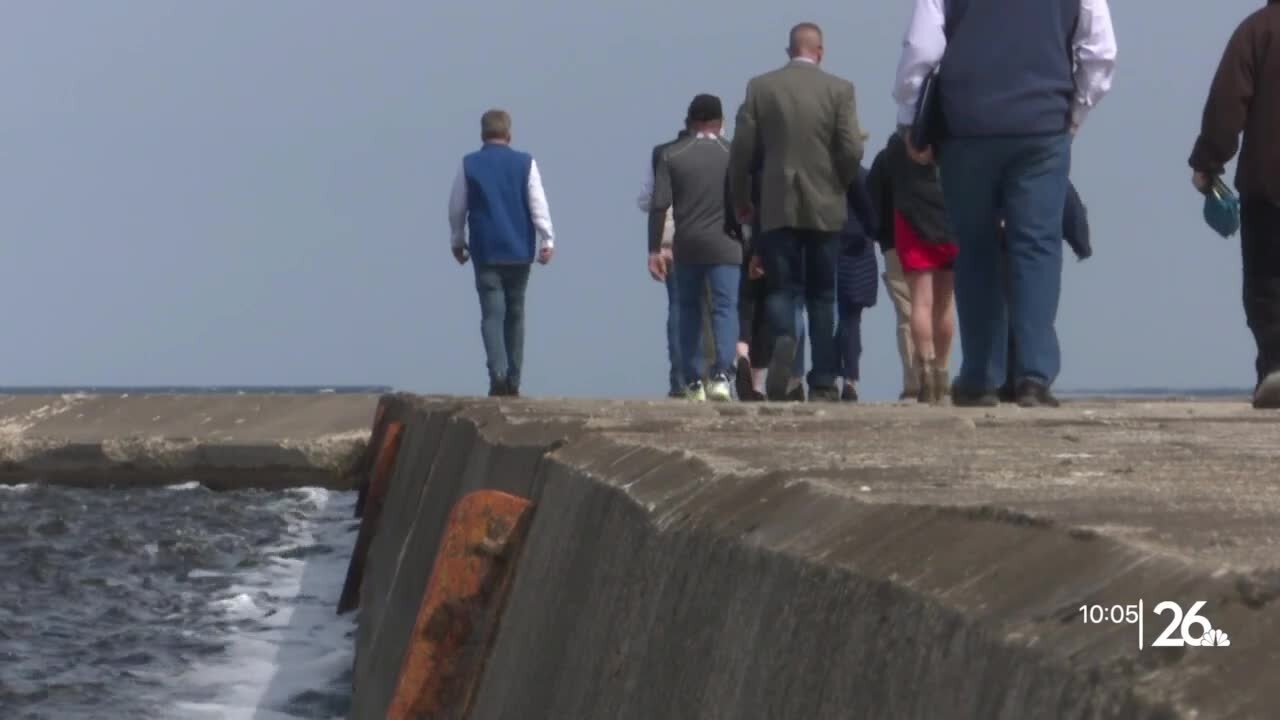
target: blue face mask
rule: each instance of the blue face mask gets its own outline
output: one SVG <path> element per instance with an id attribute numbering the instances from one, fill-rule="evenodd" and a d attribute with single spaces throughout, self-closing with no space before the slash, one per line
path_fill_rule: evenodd
<path id="1" fill-rule="evenodd" d="M 1228 238 L 1235 234 L 1240 228 L 1240 205 L 1238 197 L 1232 192 L 1220 178 L 1216 178 L 1211 186 L 1205 193 L 1203 212 L 1205 222 L 1216 232 L 1224 238 Z"/>

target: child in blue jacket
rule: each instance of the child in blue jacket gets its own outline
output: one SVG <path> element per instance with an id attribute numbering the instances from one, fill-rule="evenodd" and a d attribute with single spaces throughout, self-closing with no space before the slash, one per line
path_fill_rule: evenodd
<path id="1" fill-rule="evenodd" d="M 841 251 L 837 264 L 838 340 L 841 356 L 843 381 L 842 400 L 848 402 L 858 402 L 857 383 L 860 378 L 860 358 L 862 353 L 861 318 L 864 309 L 875 306 L 879 288 L 879 270 L 874 247 L 878 224 L 866 183 L 868 174 L 867 168 L 860 168 L 858 176 L 847 192 L 848 218 L 840 233 Z"/>

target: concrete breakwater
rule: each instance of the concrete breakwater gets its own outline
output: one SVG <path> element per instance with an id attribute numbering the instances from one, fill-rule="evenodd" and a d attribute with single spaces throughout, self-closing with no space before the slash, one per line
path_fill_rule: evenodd
<path id="1" fill-rule="evenodd" d="M 1274 552 L 1280 509 L 1278 419 L 1231 403 L 1082 401 L 1056 411 L 930 409 L 911 406 L 695 406 L 673 402 L 489 401 L 399 395 L 382 398 L 362 474 L 362 536 L 353 557 L 343 609 L 360 608 L 352 718 L 725 718 L 1265 718 L 1280 708 L 1280 634 Z M 1220 631 L 1213 647 L 1200 644 L 1207 630 Z M 1151 647 L 1163 635 L 1182 646 Z"/>
<path id="2" fill-rule="evenodd" d="M 214 488 L 313 486 L 332 488 L 351 487 L 343 471 L 364 448 L 378 398 L 374 395 L 344 394 L 291 394 L 109 395 L 69 394 L 61 395 L 0 395 L 0 485 L 37 481 L 88 486 L 171 484 L 196 481 Z"/>

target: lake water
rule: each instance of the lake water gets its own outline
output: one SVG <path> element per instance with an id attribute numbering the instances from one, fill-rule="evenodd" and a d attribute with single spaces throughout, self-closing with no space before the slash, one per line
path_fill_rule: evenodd
<path id="1" fill-rule="evenodd" d="M 334 615 L 358 521 L 353 520 L 354 494 L 312 489 L 216 493 L 194 484 L 142 490 L 92 490 L 33 485 L 0 488 L 0 718 L 7 720 L 66 720 L 114 718 L 153 718 L 169 720 L 307 720 L 345 717 L 349 707 L 354 617 Z"/>

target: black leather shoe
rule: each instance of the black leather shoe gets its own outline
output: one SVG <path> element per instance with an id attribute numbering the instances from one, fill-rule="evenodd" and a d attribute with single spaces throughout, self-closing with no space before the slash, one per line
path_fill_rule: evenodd
<path id="1" fill-rule="evenodd" d="M 1056 408 L 1060 406 L 1058 399 L 1052 394 L 1047 386 L 1034 380 L 1024 380 L 1018 383 L 1017 392 L 1017 404 L 1021 407 L 1026 408 L 1045 407 Z"/>
<path id="2" fill-rule="evenodd" d="M 836 387 L 811 387 L 809 390 L 809 402 L 828 402 L 837 403 L 841 401 L 841 393 Z"/>
<path id="3" fill-rule="evenodd" d="M 765 400 L 764 395 L 755 389 L 752 374 L 752 369 L 748 360 L 744 358 L 739 358 L 735 371 L 735 387 L 739 401 L 746 402 L 757 402 Z"/>
<path id="4" fill-rule="evenodd" d="M 798 402 L 802 403 L 806 401 L 805 392 L 803 386 L 798 385 L 786 393 L 784 397 L 784 401 L 789 402 Z"/>
<path id="5" fill-rule="evenodd" d="M 845 384 L 842 390 L 840 398 L 842 402 L 854 403 L 858 403 L 858 395 L 855 387 L 850 384 Z"/>
<path id="6" fill-rule="evenodd" d="M 1002 403 L 1015 403 L 1017 400 L 1017 394 L 1012 383 L 1007 383 L 1001 386 L 997 392 L 998 399 Z"/>
<path id="7" fill-rule="evenodd" d="M 1252 405 L 1254 409 L 1280 409 L 1280 371 L 1268 373 L 1258 385 L 1253 396 Z"/>
<path id="8" fill-rule="evenodd" d="M 796 351 L 796 341 L 792 338 L 784 336 L 777 339 L 773 347 L 773 352 L 766 379 L 766 393 L 769 400 L 774 402 L 792 400 L 788 389 L 792 375 L 791 371 Z"/>
<path id="9" fill-rule="evenodd" d="M 999 398 L 993 390 L 973 390 L 957 384 L 953 384 L 951 390 L 952 405 L 956 407 L 997 407 L 999 403 Z"/>

